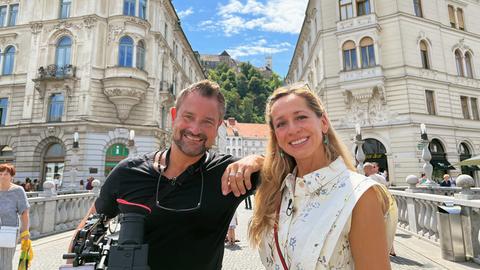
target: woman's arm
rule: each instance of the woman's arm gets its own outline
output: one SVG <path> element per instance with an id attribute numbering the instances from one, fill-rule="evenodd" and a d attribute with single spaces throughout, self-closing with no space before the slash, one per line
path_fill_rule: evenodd
<path id="1" fill-rule="evenodd" d="M 29 208 L 28 208 L 24 210 L 20 217 L 21 222 L 21 226 L 20 231 L 22 233 L 29 230 Z M 28 235 L 22 238 L 26 239 L 29 238 L 29 235 Z"/>
<path id="2" fill-rule="evenodd" d="M 384 208 L 381 201 L 378 198 L 375 188 L 372 187 L 364 193 L 357 203 L 352 214 L 352 218 L 351 229 L 349 235 L 351 250 L 356 270 L 362 270 L 366 269 L 371 270 L 386 270 L 391 269 L 389 258 L 389 251 L 387 245 L 385 220 L 384 219 Z"/>

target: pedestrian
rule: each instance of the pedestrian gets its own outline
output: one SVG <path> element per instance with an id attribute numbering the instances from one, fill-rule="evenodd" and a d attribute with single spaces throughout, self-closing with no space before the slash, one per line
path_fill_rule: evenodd
<path id="1" fill-rule="evenodd" d="M 102 213 L 111 218 L 119 213 L 117 199 L 121 199 L 137 204 L 141 204 L 151 210 L 145 222 L 145 240 L 149 246 L 148 263 L 151 269 L 221 269 L 224 250 L 224 241 L 231 220 L 237 207 L 245 197 L 251 193 L 257 181 L 257 174 L 252 176 L 253 172 L 260 170 L 264 158 L 256 155 L 248 156 L 237 162 L 231 155 L 222 155 L 209 150 L 214 143 L 224 115 L 225 101 L 218 84 L 205 80 L 194 84 L 183 90 L 177 98 L 175 108 L 171 108 L 172 124 L 172 141 L 169 148 L 157 150 L 140 156 L 128 158 L 122 161 L 111 171 L 102 187 L 98 198 L 87 215 L 97 212 Z M 179 252 L 189 257 L 179 259 Z M 86 219 L 78 226 L 82 227 Z M 233 194 L 229 194 L 233 187 Z"/>
<path id="2" fill-rule="evenodd" d="M 22 187 L 11 183 L 16 173 L 14 165 L 0 164 L 0 230 L 3 230 L 1 228 L 7 229 L 7 227 L 15 227 L 18 236 L 20 231 L 20 237 L 24 240 L 29 239 L 29 205 L 25 191 Z M 13 270 L 13 259 L 17 242 L 15 238 L 13 243 L 0 242 L 0 269 L 5 270 Z"/>
<path id="3" fill-rule="evenodd" d="M 387 187 L 388 184 L 385 178 L 381 175 L 377 173 L 378 171 L 378 165 L 375 164 L 375 163 L 366 162 L 363 166 L 365 176 L 369 177 L 379 183 Z M 377 170 L 375 167 L 377 166 Z"/>
<path id="4" fill-rule="evenodd" d="M 39 188 L 39 183 L 38 179 L 34 179 L 33 182 L 33 191 L 37 191 L 41 190 Z"/>
<path id="5" fill-rule="evenodd" d="M 267 269 L 391 269 L 388 254 L 393 238 L 391 228 L 395 225 L 389 221 L 396 218 L 396 206 L 385 193 L 385 187 L 369 178 L 356 173 L 350 154 L 332 127 L 327 114 L 319 98 L 304 83 L 278 88 L 270 97 L 265 111 L 270 133 L 267 151 L 262 171 L 262 181 L 255 194 L 255 209 L 249 229 L 249 234 L 252 244 L 259 247 L 262 262 Z"/>
<path id="6" fill-rule="evenodd" d="M 93 182 L 94 178 L 91 176 L 87 178 L 86 190 L 92 190 L 93 188 Z"/>
<path id="7" fill-rule="evenodd" d="M 31 179 L 28 176 L 25 180 L 25 184 L 24 189 L 27 193 L 28 192 L 32 191 L 33 187 Z"/>
<path id="8" fill-rule="evenodd" d="M 443 176 L 443 180 L 440 184 L 440 186 L 445 187 L 451 187 L 450 175 L 448 174 L 444 174 Z"/>
<path id="9" fill-rule="evenodd" d="M 237 212 L 235 212 L 230 222 L 227 234 L 227 242 L 229 246 L 235 245 L 236 241 L 235 232 L 236 226 L 238 225 Z"/>
<path id="10" fill-rule="evenodd" d="M 79 183 L 80 190 L 84 190 L 85 189 L 84 184 L 84 182 L 82 178 Z"/>

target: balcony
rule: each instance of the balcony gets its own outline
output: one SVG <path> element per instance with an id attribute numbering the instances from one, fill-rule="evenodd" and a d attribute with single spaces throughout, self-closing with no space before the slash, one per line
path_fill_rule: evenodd
<path id="1" fill-rule="evenodd" d="M 117 115 L 121 122 L 125 122 L 128 118 L 131 110 L 134 106 L 141 102 L 145 95 L 150 84 L 147 79 L 147 72 L 136 68 L 128 67 L 108 67 L 105 72 L 105 77 L 102 81 L 103 85 L 103 92 L 115 106 L 117 111 Z"/>
<path id="2" fill-rule="evenodd" d="M 161 81 L 160 84 L 160 93 L 159 91 L 160 97 L 160 103 L 166 105 L 173 106 L 176 98 L 173 91 L 173 84 L 170 83 L 166 81 Z"/>
<path id="3" fill-rule="evenodd" d="M 339 74 L 339 78 L 341 83 L 353 83 L 357 81 L 366 81 L 366 80 L 370 81 L 374 80 L 383 82 L 383 72 L 382 67 L 377 65 L 372 67 L 366 68 L 357 69 L 346 71 L 341 71 Z"/>
<path id="4" fill-rule="evenodd" d="M 75 85 L 75 82 L 77 79 L 75 75 L 76 71 L 76 67 L 72 65 L 59 66 L 55 64 L 52 64 L 45 67 L 42 66 L 38 69 L 36 77 L 33 81 L 35 83 L 34 87 L 39 93 L 41 98 L 44 98 L 46 89 L 50 88 L 54 85 L 58 85 L 58 83 L 62 83 L 63 89 L 66 90 L 67 94 L 71 95 Z"/>
<path id="5" fill-rule="evenodd" d="M 371 14 L 351 18 L 346 20 L 338 21 L 337 24 L 337 34 L 341 34 L 347 32 L 351 32 L 371 27 L 379 27 L 376 14 L 375 13 L 371 13 Z"/>

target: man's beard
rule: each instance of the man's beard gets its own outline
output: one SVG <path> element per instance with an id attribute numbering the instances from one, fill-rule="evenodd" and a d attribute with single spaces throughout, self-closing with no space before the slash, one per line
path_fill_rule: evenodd
<path id="1" fill-rule="evenodd" d="M 182 152 L 186 155 L 191 157 L 195 157 L 203 154 L 210 148 L 205 145 L 207 139 L 206 135 L 201 133 L 197 135 L 192 135 L 194 134 L 189 131 L 184 129 L 179 132 L 180 136 L 178 139 L 174 134 L 173 137 L 173 141 Z M 188 143 L 183 140 L 185 140 L 184 136 L 187 135 L 193 137 L 199 137 L 203 142 L 203 144 L 197 147 L 191 147 Z"/>

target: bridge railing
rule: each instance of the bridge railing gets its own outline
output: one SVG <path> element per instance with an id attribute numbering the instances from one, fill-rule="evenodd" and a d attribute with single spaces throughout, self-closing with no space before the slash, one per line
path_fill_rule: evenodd
<path id="1" fill-rule="evenodd" d="M 62 195 L 43 197 L 32 197 L 28 199 L 30 206 L 29 215 L 30 213 L 30 231 L 32 239 L 62 232 L 76 228 L 79 223 L 85 215 L 95 200 L 96 196 L 95 192 L 85 192 L 85 193 Z"/>
<path id="2" fill-rule="evenodd" d="M 440 237 L 438 229 L 437 211 L 438 206 L 446 202 L 451 202 L 455 205 L 461 206 L 462 226 L 461 230 L 463 231 L 465 252 L 467 260 L 473 260 L 480 265 L 480 198 L 478 189 L 471 189 L 468 185 L 461 188 L 425 187 L 420 188 L 412 186 L 403 190 L 398 188 L 389 190 L 396 200 L 398 208 L 399 220 L 398 226 L 420 237 L 440 246 Z"/>

